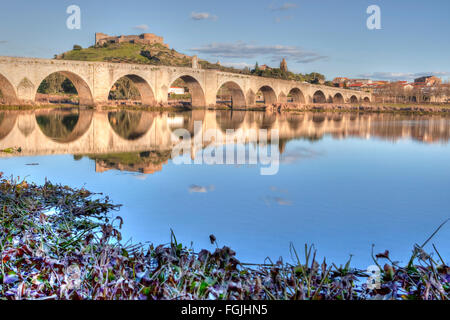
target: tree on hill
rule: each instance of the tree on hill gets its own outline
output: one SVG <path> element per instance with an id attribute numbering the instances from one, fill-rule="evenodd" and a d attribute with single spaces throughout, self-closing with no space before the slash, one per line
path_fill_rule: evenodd
<path id="1" fill-rule="evenodd" d="M 256 62 L 255 65 L 254 69 L 254 73 L 260 72 L 258 71 L 260 70 L 259 67 L 258 62 Z"/>

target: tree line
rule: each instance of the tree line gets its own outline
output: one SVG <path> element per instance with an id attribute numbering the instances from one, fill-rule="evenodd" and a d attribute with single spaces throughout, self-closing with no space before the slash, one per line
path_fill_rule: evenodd
<path id="1" fill-rule="evenodd" d="M 448 83 L 440 84 L 432 86 L 415 86 L 412 88 L 405 88 L 404 84 L 396 83 L 390 83 L 376 89 L 374 92 L 375 99 L 379 102 L 402 103 L 425 103 L 429 102 L 442 103 L 448 103 L 450 100 L 450 84 Z"/>

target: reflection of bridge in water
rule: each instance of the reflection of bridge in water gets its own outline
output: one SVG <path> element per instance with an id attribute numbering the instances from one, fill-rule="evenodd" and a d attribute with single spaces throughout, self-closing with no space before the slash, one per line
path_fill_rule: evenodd
<path id="1" fill-rule="evenodd" d="M 252 133 L 259 129 L 276 129 L 279 133 L 281 152 L 288 140 L 300 138 L 316 140 L 328 134 L 336 138 L 342 138 L 352 136 L 364 138 L 375 137 L 393 141 L 404 138 L 409 138 L 426 143 L 437 142 L 447 142 L 450 138 L 450 121 L 440 116 L 407 116 L 391 114 L 314 113 L 277 113 L 242 111 L 218 111 L 196 110 L 182 113 L 134 111 L 97 111 L 74 108 L 27 111 L 8 111 L 0 112 L 0 149 L 17 146 L 22 148 L 21 156 L 63 154 L 88 155 L 96 160 L 103 169 L 113 167 L 131 172 L 140 158 L 148 167 L 159 166 L 170 158 L 170 152 L 177 141 L 173 132 L 179 128 L 187 129 L 195 139 L 199 132 L 194 132 L 194 121 L 202 121 L 202 130 L 214 129 L 224 133 L 229 129 L 240 129 L 240 138 L 247 143 L 258 142 Z M 0 157 L 10 157 L 15 155 L 0 153 Z M 152 169 L 144 170 L 139 167 L 140 171 L 153 171 Z"/>

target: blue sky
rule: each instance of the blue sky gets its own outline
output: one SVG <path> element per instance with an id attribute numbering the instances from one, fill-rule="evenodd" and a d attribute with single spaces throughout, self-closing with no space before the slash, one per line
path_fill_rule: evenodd
<path id="1" fill-rule="evenodd" d="M 410 79 L 422 74 L 436 74 L 447 80 L 450 75 L 450 42 L 447 37 L 450 30 L 450 0 L 421 1 L 417 0 L 322 0 L 318 1 L 302 0 L 240 0 L 218 1 L 214 0 L 170 1 L 133 0 L 125 1 L 74 1 L 51 0 L 43 1 L 5 0 L 0 11 L 0 55 L 52 58 L 54 54 L 70 50 L 75 43 L 86 47 L 93 44 L 95 31 L 113 35 L 151 32 L 163 36 L 169 45 L 179 51 L 188 54 L 198 54 L 200 58 L 237 66 L 254 65 L 255 61 L 277 67 L 282 57 L 286 57 L 290 70 L 297 72 L 320 72 L 330 79 L 336 76 L 369 77 L 376 79 Z M 382 30 L 370 30 L 366 27 L 367 7 L 374 4 L 381 7 Z M 81 30 L 70 30 L 66 28 L 67 7 L 74 4 L 81 8 Z"/>

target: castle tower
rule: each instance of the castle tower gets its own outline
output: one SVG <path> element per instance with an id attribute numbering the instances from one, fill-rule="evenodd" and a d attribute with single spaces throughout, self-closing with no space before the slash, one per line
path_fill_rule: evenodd
<path id="1" fill-rule="evenodd" d="M 199 68 L 198 59 L 197 55 L 194 55 L 192 59 L 192 67 L 193 69 L 197 69 Z"/>
<path id="2" fill-rule="evenodd" d="M 283 72 L 287 72 L 288 70 L 287 66 L 287 62 L 286 61 L 284 57 L 280 64 L 280 68 Z"/>

